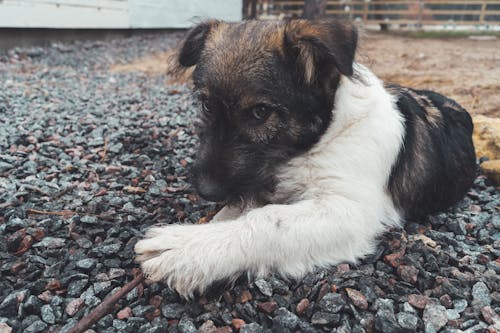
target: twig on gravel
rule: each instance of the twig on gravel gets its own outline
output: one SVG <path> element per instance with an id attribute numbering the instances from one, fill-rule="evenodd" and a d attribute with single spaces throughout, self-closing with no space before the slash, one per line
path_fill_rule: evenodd
<path id="1" fill-rule="evenodd" d="M 104 148 L 101 154 L 101 161 L 104 161 L 106 159 L 107 155 L 109 139 L 110 138 L 106 137 L 104 139 Z"/>
<path id="2" fill-rule="evenodd" d="M 114 306 L 118 301 L 120 299 L 142 282 L 143 282 L 145 278 L 143 274 L 141 273 L 133 279 L 133 280 L 126 284 L 118 291 L 114 294 L 104 300 L 95 308 L 87 315 L 81 319 L 78 323 L 69 330 L 68 333 L 79 333 L 83 332 L 88 329 L 101 318 L 108 314 L 113 310 Z"/>
<path id="3" fill-rule="evenodd" d="M 76 212 L 68 210 L 56 211 L 50 211 L 31 209 L 26 209 L 26 211 L 28 214 L 47 215 L 52 215 L 68 217 L 71 216 L 78 214 Z"/>
<path id="4" fill-rule="evenodd" d="M 53 199 L 55 199 L 59 198 L 65 194 L 76 188 L 77 186 L 76 184 L 72 184 L 68 186 L 59 191 L 52 196 Z"/>

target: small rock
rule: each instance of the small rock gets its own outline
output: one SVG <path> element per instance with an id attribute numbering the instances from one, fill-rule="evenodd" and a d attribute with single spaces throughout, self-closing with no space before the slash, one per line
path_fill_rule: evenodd
<path id="1" fill-rule="evenodd" d="M 432 248 L 434 248 L 438 245 L 437 244 L 434 240 L 423 234 L 419 234 L 412 236 L 410 239 L 417 241 L 419 240 L 423 242 L 423 244 Z"/>
<path id="2" fill-rule="evenodd" d="M 242 333 L 263 333 L 263 327 L 256 323 L 249 323 L 251 324 L 246 324 L 241 327 L 239 332 Z"/>
<path id="3" fill-rule="evenodd" d="M 171 304 L 167 304 L 163 306 L 162 306 L 161 310 L 164 317 L 168 319 L 179 319 L 185 311 L 185 307 L 181 304 L 177 303 L 173 303 Z"/>
<path id="4" fill-rule="evenodd" d="M 480 308 L 491 304 L 491 297 L 490 297 L 488 288 L 484 282 L 480 281 L 473 285 L 472 292 L 473 299 L 472 302 L 472 306 Z"/>
<path id="5" fill-rule="evenodd" d="M 34 244 L 33 247 L 38 248 L 42 247 L 43 248 L 54 249 L 63 247 L 65 244 L 66 240 L 62 238 L 55 237 L 51 237 L 47 236 L 48 237 L 44 237 L 41 241 Z"/>
<path id="6" fill-rule="evenodd" d="M 237 330 L 239 330 L 242 326 L 246 324 L 244 320 L 237 318 L 233 318 L 231 322 L 232 322 L 232 326 Z"/>
<path id="7" fill-rule="evenodd" d="M 340 315 L 337 313 L 332 313 L 320 311 L 314 313 L 311 319 L 311 323 L 314 325 L 328 325 L 334 323 L 338 323 L 340 320 Z"/>
<path id="8" fill-rule="evenodd" d="M 133 315 L 132 310 L 130 307 L 125 307 L 117 313 L 117 318 L 121 320 L 131 317 Z"/>
<path id="9" fill-rule="evenodd" d="M 303 314 L 309 307 L 310 303 L 310 301 L 306 298 L 304 298 L 297 304 L 296 309 L 296 313 L 299 315 Z"/>
<path id="10" fill-rule="evenodd" d="M 12 333 L 12 327 L 11 327 L 6 323 L 0 323 L 0 333 Z"/>
<path id="11" fill-rule="evenodd" d="M 109 273 L 109 279 L 115 279 L 119 277 L 125 276 L 126 273 L 124 269 L 118 268 L 110 268 Z"/>
<path id="12" fill-rule="evenodd" d="M 86 271 L 88 271 L 94 268 L 97 262 L 97 260 L 95 259 L 83 259 L 78 261 L 77 260 L 76 265 L 77 267 L 82 269 Z"/>
<path id="13" fill-rule="evenodd" d="M 467 235 L 466 224 L 464 221 L 460 220 L 453 220 L 447 225 L 448 229 L 458 235 Z"/>
<path id="14" fill-rule="evenodd" d="M 96 250 L 106 255 L 112 255 L 117 253 L 120 251 L 121 245 L 119 244 L 109 244 L 107 245 L 103 245 L 101 246 L 97 249 Z"/>
<path id="15" fill-rule="evenodd" d="M 398 324 L 404 329 L 412 332 L 416 332 L 417 330 L 418 322 L 418 318 L 415 314 L 406 312 L 401 312 L 396 315 Z"/>
<path id="16" fill-rule="evenodd" d="M 37 320 L 23 330 L 23 333 L 32 333 L 43 332 L 46 330 L 47 326 L 47 324 L 40 320 Z"/>
<path id="17" fill-rule="evenodd" d="M 375 316 L 374 324 L 376 329 L 381 332 L 388 333 L 393 333 L 400 332 L 401 329 L 396 319 L 394 312 L 394 308 L 393 301 L 389 299 L 378 299 L 375 303 L 375 307 L 377 308 L 377 312 Z"/>
<path id="18" fill-rule="evenodd" d="M 447 308 L 452 308 L 453 306 L 453 301 L 451 297 L 447 294 L 445 294 L 440 297 L 440 303 Z"/>
<path id="19" fill-rule="evenodd" d="M 154 312 L 155 308 L 154 306 L 150 305 L 136 305 L 132 310 L 133 313 L 135 317 L 144 317 L 146 314 Z"/>
<path id="20" fill-rule="evenodd" d="M 270 283 L 263 279 L 259 279 L 254 282 L 254 283 L 262 294 L 266 296 L 272 296 L 273 292 L 273 291 L 272 287 Z"/>
<path id="21" fill-rule="evenodd" d="M 453 305 L 454 309 L 458 311 L 460 313 L 464 311 L 467 308 L 468 304 L 466 300 L 464 299 L 458 299 L 453 301 Z"/>
<path id="22" fill-rule="evenodd" d="M 216 333 L 233 333 L 233 329 L 229 326 L 224 326 L 216 328 Z"/>
<path id="23" fill-rule="evenodd" d="M 267 314 L 271 314 L 278 308 L 278 304 L 274 301 L 268 301 L 270 302 L 265 302 L 257 304 L 257 308 L 261 311 Z"/>
<path id="24" fill-rule="evenodd" d="M 431 324 L 435 331 L 439 331 L 443 327 L 445 326 L 448 321 L 446 312 L 446 308 L 441 305 L 434 304 L 429 302 L 425 307 L 423 315 L 423 319 L 425 324 Z"/>
<path id="25" fill-rule="evenodd" d="M 408 303 L 410 304 L 416 308 L 420 309 L 424 309 L 429 301 L 429 298 L 425 296 L 416 294 L 411 294 L 409 295 L 408 296 Z"/>
<path id="26" fill-rule="evenodd" d="M 350 271 L 350 265 L 346 263 L 340 263 L 342 264 L 338 264 L 337 267 L 336 273 L 339 274 L 344 274 Z"/>
<path id="27" fill-rule="evenodd" d="M 399 266 L 404 255 L 404 252 L 400 251 L 386 255 L 384 258 L 385 261 L 389 263 L 392 267 L 397 267 Z"/>
<path id="28" fill-rule="evenodd" d="M 319 301 L 318 305 L 321 310 L 327 312 L 333 313 L 337 313 L 341 311 L 344 307 L 346 303 L 340 294 L 334 293 L 328 293 Z"/>
<path id="29" fill-rule="evenodd" d="M 346 291 L 348 296 L 352 301 L 354 305 L 361 309 L 366 310 L 368 307 L 368 302 L 365 296 L 359 291 L 355 289 L 347 288 L 346 287 Z"/>
<path id="30" fill-rule="evenodd" d="M 11 317 L 16 317 L 17 315 L 19 303 L 17 295 L 17 293 L 13 293 L 9 295 L 0 303 L 0 316 Z"/>
<path id="31" fill-rule="evenodd" d="M 493 324 L 497 324 L 500 323 L 500 315 L 495 312 L 491 307 L 492 306 L 486 306 L 481 309 L 481 313 L 486 322 L 493 325 Z"/>
<path id="32" fill-rule="evenodd" d="M 48 324 L 55 324 L 55 320 L 56 320 L 54 312 L 51 306 L 47 304 L 46 304 L 41 307 L 41 316 L 42 320 Z"/>
<path id="33" fill-rule="evenodd" d="M 287 329 L 292 330 L 296 327 L 299 321 L 299 318 L 293 313 L 287 310 L 286 308 L 282 307 L 275 311 L 276 316 L 273 319 L 273 324 L 276 326 Z"/>
<path id="34" fill-rule="evenodd" d="M 208 320 L 202 324 L 198 329 L 198 333 L 216 333 L 217 331 L 216 327 L 213 321 L 212 320 Z M 241 333 L 241 330 L 240 331 Z"/>
<path id="35" fill-rule="evenodd" d="M 193 322 L 185 317 L 181 319 L 178 324 L 178 329 L 179 333 L 197 333 L 197 330 Z"/>
<path id="36" fill-rule="evenodd" d="M 110 281 L 102 281 L 100 282 L 95 282 L 93 285 L 95 295 L 103 295 L 107 293 L 112 289 L 112 285 Z"/>
<path id="37" fill-rule="evenodd" d="M 238 298 L 238 303 L 244 303 L 248 302 L 252 300 L 252 295 L 247 289 L 243 290 Z"/>
<path id="38" fill-rule="evenodd" d="M 446 309 L 446 314 L 448 321 L 453 320 L 459 319 L 460 318 L 460 314 L 457 310 L 453 309 Z"/>
<path id="39" fill-rule="evenodd" d="M 75 315 L 82 307 L 84 304 L 84 299 L 80 298 L 75 298 L 77 299 L 74 299 L 68 303 L 65 309 L 65 312 L 71 317 Z"/>

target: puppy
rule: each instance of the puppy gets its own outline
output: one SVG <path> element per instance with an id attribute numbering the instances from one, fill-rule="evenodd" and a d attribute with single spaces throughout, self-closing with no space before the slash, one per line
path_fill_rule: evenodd
<path id="1" fill-rule="evenodd" d="M 259 277 L 273 271 L 288 277 L 297 278 L 319 266 L 324 267 L 344 261 L 354 261 L 372 252 L 376 237 L 388 227 L 400 225 L 402 220 L 415 218 L 447 208 L 463 197 L 475 177 L 475 156 L 471 136 L 473 126 L 469 114 L 455 102 L 437 93 L 392 85 L 386 86 L 367 68 L 354 62 L 358 33 L 352 24 L 329 20 L 291 20 L 287 21 L 248 21 L 237 23 L 210 21 L 198 25 L 189 33 L 180 50 L 178 61 L 182 67 L 196 66 L 193 75 L 195 91 L 201 107 L 199 130 L 200 144 L 194 169 L 194 183 L 200 195 L 209 200 L 227 203 L 210 224 L 198 225 L 173 225 L 151 228 L 135 248 L 143 270 L 150 279 L 164 281 L 188 298 L 196 291 L 202 292 L 216 280 L 233 280 L 243 272 Z"/>

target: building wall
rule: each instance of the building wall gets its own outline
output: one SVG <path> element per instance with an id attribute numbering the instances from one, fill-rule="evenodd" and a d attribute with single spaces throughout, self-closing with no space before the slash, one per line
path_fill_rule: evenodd
<path id="1" fill-rule="evenodd" d="M 183 28 L 188 27 L 198 20 L 205 18 L 217 18 L 232 21 L 241 20 L 242 5 L 241 0 L 0 0 L 0 28 L 52 28 L 117 29 L 140 28 Z"/>

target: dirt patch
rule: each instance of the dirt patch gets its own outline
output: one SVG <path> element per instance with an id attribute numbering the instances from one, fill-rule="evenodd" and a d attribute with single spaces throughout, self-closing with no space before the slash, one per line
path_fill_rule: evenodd
<path id="1" fill-rule="evenodd" d="M 482 114 L 500 118 L 500 40 L 488 40 L 478 41 L 466 39 L 426 39 L 412 38 L 383 34 L 375 34 L 371 33 L 362 37 L 357 60 L 369 67 L 386 82 L 396 83 L 413 88 L 434 90 L 454 99 L 473 114 Z M 116 64 L 109 69 L 114 72 L 140 71 L 152 75 L 159 75 L 166 74 L 171 67 L 171 56 L 173 51 L 163 53 L 159 53 L 148 56 L 127 64 Z M 176 79 L 170 79 L 167 83 L 185 83 L 188 79 L 191 72 L 187 72 Z"/>
<path id="2" fill-rule="evenodd" d="M 175 50 L 169 50 L 171 51 L 156 53 L 146 57 L 140 58 L 130 63 L 120 64 L 115 64 L 110 67 L 110 72 L 143 72 L 149 75 L 164 75 L 169 77 L 166 83 L 169 85 L 174 84 L 184 84 L 190 80 L 192 69 L 188 69 L 183 71 L 174 70 L 175 65 L 174 64 L 176 52 Z M 175 71 L 175 77 L 173 75 Z"/>
<path id="3" fill-rule="evenodd" d="M 464 39 L 420 39 L 380 34 L 367 34 L 361 41 L 357 60 L 367 65 L 380 77 L 385 81 L 416 88 L 434 90 L 454 99 L 473 114 L 482 114 L 500 118 L 500 40 L 489 40 L 479 41 Z"/>

